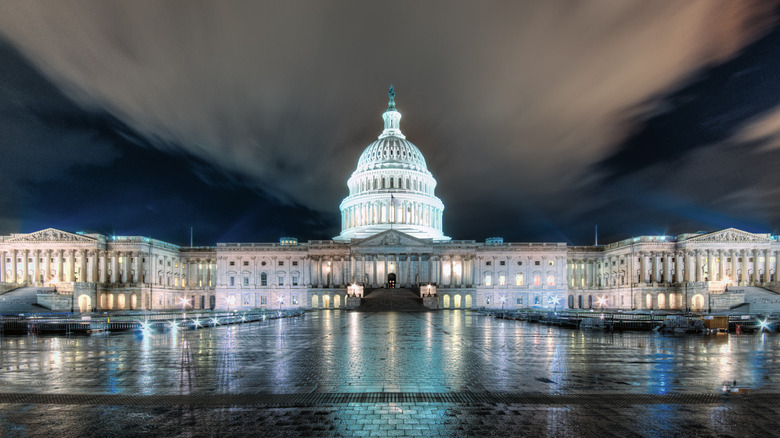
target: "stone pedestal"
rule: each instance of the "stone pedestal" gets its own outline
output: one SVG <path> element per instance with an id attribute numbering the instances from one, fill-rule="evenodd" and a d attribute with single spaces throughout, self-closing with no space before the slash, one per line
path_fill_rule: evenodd
<path id="1" fill-rule="evenodd" d="M 438 307 L 438 297 L 434 296 L 426 296 L 424 297 L 423 298 L 423 306 L 427 308 L 433 309 L 437 309 Z"/>
<path id="2" fill-rule="evenodd" d="M 360 306 L 361 302 L 361 298 L 357 296 L 347 296 L 346 301 L 346 309 L 348 310 L 352 310 Z"/>

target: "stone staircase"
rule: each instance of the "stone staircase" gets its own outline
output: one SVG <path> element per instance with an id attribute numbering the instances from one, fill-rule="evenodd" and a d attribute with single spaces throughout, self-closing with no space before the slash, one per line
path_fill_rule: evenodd
<path id="1" fill-rule="evenodd" d="M 774 291 L 762 287 L 750 286 L 737 286 L 733 287 L 729 287 L 729 293 L 745 293 L 744 304 L 732 307 L 731 311 L 738 311 L 746 313 L 762 313 L 767 314 L 780 312 L 780 294 Z"/>
<path id="2" fill-rule="evenodd" d="M 386 288 L 379 288 L 368 293 L 362 298 L 360 306 L 355 309 L 357 311 L 372 312 L 387 311 L 420 312 L 430 310 L 423 306 L 422 299 L 419 295 L 409 289 L 403 288 L 388 289 Z"/>
<path id="3" fill-rule="evenodd" d="M 31 313 L 48 312 L 49 310 L 36 304 L 37 302 L 37 293 L 40 291 L 53 291 L 53 288 L 41 287 L 21 287 L 0 295 L 0 313 L 10 314 L 17 313 Z"/>

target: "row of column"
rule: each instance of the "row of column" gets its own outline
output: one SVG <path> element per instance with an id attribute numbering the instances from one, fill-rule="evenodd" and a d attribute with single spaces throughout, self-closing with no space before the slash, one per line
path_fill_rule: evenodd
<path id="1" fill-rule="evenodd" d="M 641 284 L 716 281 L 724 281 L 728 278 L 731 282 L 748 283 L 768 282 L 773 268 L 776 275 L 780 270 L 780 258 L 777 251 L 768 249 L 704 249 L 687 251 L 665 252 L 644 251 L 637 253 L 639 267 L 633 266 L 633 260 L 628 258 L 629 266 L 619 265 L 621 256 L 609 256 L 603 269 L 599 263 L 594 263 L 596 287 L 623 285 L 625 272 L 630 272 L 630 281 Z M 574 287 L 582 287 L 580 279 L 584 275 L 574 271 L 572 275 L 576 277 L 573 283 Z M 584 260 L 589 265 L 594 260 Z M 587 281 L 585 287 L 590 287 L 591 283 Z M 764 258 L 763 265 L 760 261 L 760 256 Z M 770 260 L 775 257 L 774 265 Z M 749 262 L 752 256 L 754 262 Z M 584 262 L 580 260 L 575 263 Z"/>
<path id="2" fill-rule="evenodd" d="M 0 256 L 6 269 L 0 269 L 0 282 L 39 284 L 51 282 L 89 282 L 121 284 L 150 283 L 154 285 L 169 286 L 168 273 L 181 279 L 192 278 L 194 273 L 201 277 L 200 283 L 208 286 L 211 273 L 211 264 L 208 259 L 205 264 L 188 265 L 190 272 L 186 274 L 183 260 L 173 257 L 153 255 L 147 253 L 128 251 L 99 251 L 84 249 L 17 249 L 0 252 Z M 161 271 L 161 275 L 153 275 L 149 278 L 144 278 L 143 273 L 150 271 L 149 264 L 155 267 L 155 271 Z M 159 260 L 163 260 L 163 266 L 161 270 L 156 269 Z M 177 264 L 166 270 L 169 260 Z M 146 258 L 146 266 L 141 266 L 141 258 Z"/>
<path id="3" fill-rule="evenodd" d="M 362 203 L 345 208 L 342 212 L 343 229 L 366 225 L 393 223 L 426 226 L 437 229 L 441 229 L 442 210 L 423 202 L 397 200 L 392 203 L 388 201 L 377 201 Z"/>

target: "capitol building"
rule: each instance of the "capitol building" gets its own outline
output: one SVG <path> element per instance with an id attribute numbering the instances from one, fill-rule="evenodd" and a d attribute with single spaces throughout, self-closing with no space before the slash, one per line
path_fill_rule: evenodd
<path id="1" fill-rule="evenodd" d="M 708 233 L 636 237 L 604 245 L 572 246 L 559 242 L 505 242 L 499 236 L 483 241 L 451 239 L 442 229 L 444 205 L 436 195 L 437 184 L 420 150 L 403 135 L 392 86 L 387 110 L 382 116 L 384 127 L 377 139 L 365 148 L 347 182 L 349 193 L 340 205 L 342 229 L 332 240 L 302 242 L 286 237 L 272 243 L 221 243 L 206 247 L 179 246 L 151 238 L 68 232 L 51 228 L 27 234 L 0 236 L 0 286 L 5 290 L 22 287 L 39 287 L 38 303 L 53 310 L 98 311 L 123 310 L 293 308 L 345 308 L 349 298 L 360 297 L 377 288 L 408 288 L 427 298 L 426 306 L 443 309 L 465 308 L 634 309 L 706 311 L 731 308 L 743 302 L 745 288 L 777 289 L 780 243 L 775 235 L 751 233 L 732 228 Z"/>

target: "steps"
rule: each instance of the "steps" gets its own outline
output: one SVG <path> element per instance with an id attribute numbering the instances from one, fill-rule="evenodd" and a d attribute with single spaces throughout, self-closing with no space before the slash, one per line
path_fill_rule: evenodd
<path id="1" fill-rule="evenodd" d="M 738 310 L 747 313 L 763 313 L 767 314 L 780 312 L 780 294 L 762 287 L 750 286 L 729 287 L 729 293 L 745 293 L 744 300 L 745 304 L 731 308 L 732 311 Z"/>
<path id="2" fill-rule="evenodd" d="M 409 289 L 401 288 L 390 289 L 384 288 L 380 288 L 372 291 L 364 296 L 361 301 L 361 305 L 354 310 L 357 311 L 372 312 L 391 311 L 414 312 L 420 312 L 430 310 L 422 306 L 422 299 L 415 293 Z"/>
<path id="3" fill-rule="evenodd" d="M 0 295 L 0 313 L 12 314 L 17 313 L 34 313 L 47 312 L 50 310 L 37 305 L 37 295 L 38 291 L 53 290 L 52 288 L 42 287 L 21 287 Z"/>

